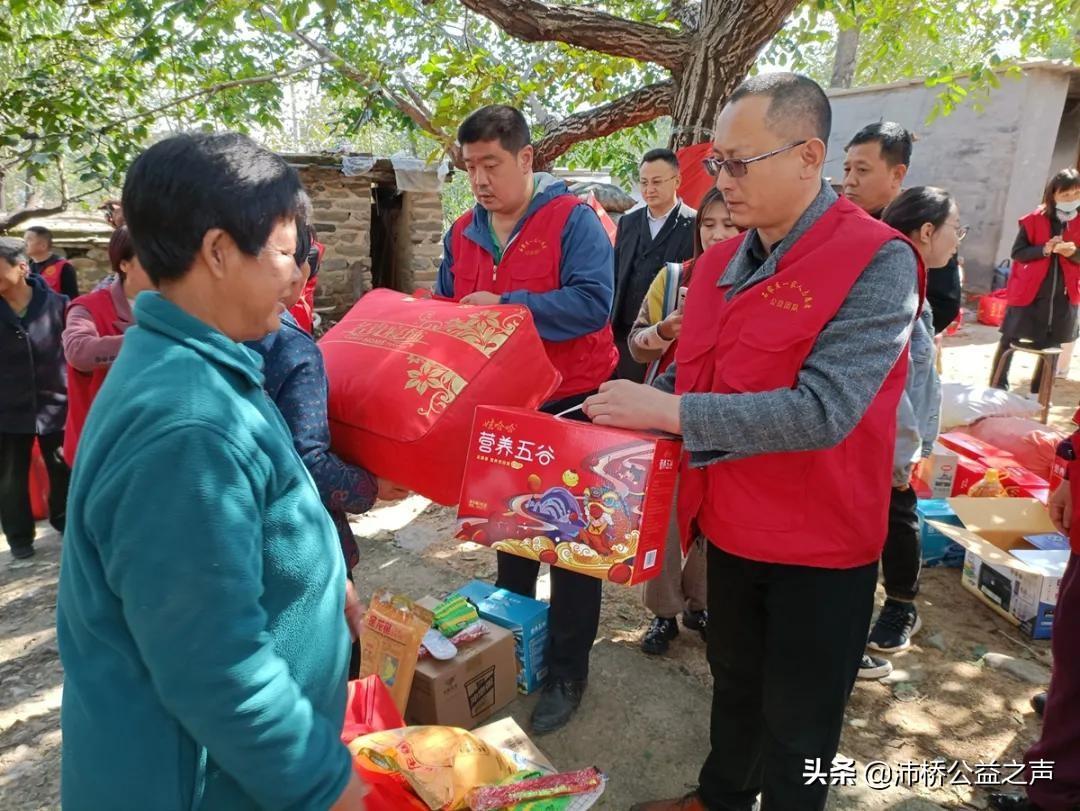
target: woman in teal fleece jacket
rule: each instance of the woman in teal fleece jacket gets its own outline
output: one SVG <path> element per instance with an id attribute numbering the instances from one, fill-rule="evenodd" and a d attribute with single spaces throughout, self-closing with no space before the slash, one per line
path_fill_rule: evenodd
<path id="1" fill-rule="evenodd" d="M 58 601 L 58 639 L 64 668 L 62 798 L 64 809 L 360 809 L 363 791 L 340 739 L 350 638 L 344 616 L 345 572 L 334 527 L 275 407 L 264 394 L 260 359 L 240 344 L 278 327 L 282 296 L 295 274 L 296 219 L 306 202 L 295 170 L 242 135 L 195 135 L 171 137 L 150 148 L 130 167 L 123 193 L 125 215 L 141 262 L 161 292 L 140 293 L 134 309 L 135 323 L 87 419 L 71 489 Z"/>

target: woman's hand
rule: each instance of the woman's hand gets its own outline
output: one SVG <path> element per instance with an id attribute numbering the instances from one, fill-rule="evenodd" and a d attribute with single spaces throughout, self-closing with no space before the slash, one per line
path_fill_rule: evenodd
<path id="1" fill-rule="evenodd" d="M 1066 480 L 1058 488 L 1051 497 L 1048 503 L 1048 511 L 1052 522 L 1059 532 L 1068 536 L 1070 535 L 1072 512 L 1072 496 L 1070 483 Z"/>
<path id="2" fill-rule="evenodd" d="M 354 642 L 359 639 L 364 617 L 366 612 L 355 590 L 355 586 L 351 580 L 346 580 L 345 614 L 347 625 L 349 629 L 351 637 Z"/>
<path id="3" fill-rule="evenodd" d="M 1059 242 L 1054 248 L 1054 252 L 1058 253 L 1058 254 L 1067 258 L 1071 258 L 1077 251 L 1077 247 L 1075 243 L 1071 242 Z"/>
<path id="4" fill-rule="evenodd" d="M 1043 245 L 1043 252 L 1044 256 L 1049 256 L 1056 251 L 1056 246 L 1064 240 L 1059 236 L 1054 236 Z"/>
<path id="5" fill-rule="evenodd" d="M 377 498 L 382 501 L 392 502 L 400 500 L 410 495 L 411 491 L 388 480 L 380 478 L 378 481 L 378 489 Z"/>
<path id="6" fill-rule="evenodd" d="M 660 338 L 666 341 L 674 341 L 680 337 L 683 319 L 683 312 L 680 310 L 674 310 L 670 315 L 657 325 L 657 332 Z"/>

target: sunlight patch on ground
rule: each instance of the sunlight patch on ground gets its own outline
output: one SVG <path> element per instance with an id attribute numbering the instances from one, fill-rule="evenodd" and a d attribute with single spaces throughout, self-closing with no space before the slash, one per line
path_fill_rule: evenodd
<path id="1" fill-rule="evenodd" d="M 412 522 L 431 505 L 431 501 L 418 495 L 412 495 L 399 502 L 377 506 L 365 514 L 356 517 L 349 522 L 355 534 L 365 537 L 371 537 L 382 531 L 394 532 L 403 528 Z"/>

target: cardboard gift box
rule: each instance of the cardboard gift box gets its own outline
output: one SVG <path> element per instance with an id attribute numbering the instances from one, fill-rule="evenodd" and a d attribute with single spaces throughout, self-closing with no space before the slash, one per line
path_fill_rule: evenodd
<path id="1" fill-rule="evenodd" d="M 916 510 L 919 522 L 921 545 L 921 555 L 924 567 L 940 567 L 959 568 L 963 565 L 966 550 L 936 528 L 935 523 L 943 523 L 955 526 L 963 526 L 962 522 L 950 506 L 947 499 L 919 499 Z"/>
<path id="2" fill-rule="evenodd" d="M 980 600 L 1034 639 L 1050 639 L 1059 585 L 1069 558 L 1069 550 L 1039 548 L 1026 538 L 1056 532 L 1044 505 L 1034 499 L 957 497 L 949 500 L 949 505 L 965 526 L 958 527 L 939 522 L 932 522 L 937 530 L 966 549 L 961 583 Z"/>
<path id="3" fill-rule="evenodd" d="M 1014 455 L 997 447 L 968 434 L 958 431 L 951 431 L 939 435 L 937 443 L 956 452 L 965 457 L 978 460 L 983 457 L 1008 458 L 1015 459 Z"/>
<path id="4" fill-rule="evenodd" d="M 930 456 L 922 459 L 916 467 L 914 473 L 914 478 L 924 486 L 916 488 L 920 491 L 920 496 L 930 499 L 943 499 L 954 495 L 953 490 L 957 475 L 958 459 L 958 453 L 946 447 L 939 442 L 935 442 Z"/>
<path id="5" fill-rule="evenodd" d="M 966 458 L 973 460 L 988 469 L 992 468 L 998 470 L 1001 482 L 1010 497 L 1035 498 L 1045 504 L 1050 494 L 1050 484 L 1043 478 L 1023 467 L 1013 454 L 969 435 L 959 432 L 949 432 L 939 436 L 939 443 Z M 966 495 L 968 488 L 957 487 L 954 491 L 953 495 Z"/>
<path id="6" fill-rule="evenodd" d="M 485 582 L 475 580 L 455 592 L 474 604 L 482 618 L 510 631 L 514 638 L 514 650 L 517 663 L 517 690 L 523 694 L 529 694 L 542 686 L 547 677 L 546 655 L 548 642 L 548 606 L 543 602 L 502 589 L 498 589 Z"/>
<path id="7" fill-rule="evenodd" d="M 458 500 L 474 409 L 480 404 L 536 408 L 555 391 L 561 377 L 550 363 L 527 308 L 518 305 L 462 306 L 451 302 L 419 299 L 384 288 L 368 292 L 319 342 L 329 381 L 329 415 L 332 449 L 344 459 L 437 502 L 451 506 Z"/>
<path id="8" fill-rule="evenodd" d="M 405 716 L 406 722 L 416 725 L 442 725 L 471 730 L 511 702 L 517 696 L 517 667 L 513 632 L 481 619 L 487 630 L 487 634 L 472 642 L 462 645 L 453 659 L 442 661 L 429 657 L 417 663 Z M 421 600 L 420 604 L 431 609 L 438 601 Z"/>
<path id="9" fill-rule="evenodd" d="M 636 584 L 655 577 L 661 571 L 682 443 L 670 437 L 607 428 L 523 410 L 482 407 L 476 411 L 458 512 L 458 536 L 495 549 L 622 584 Z"/>

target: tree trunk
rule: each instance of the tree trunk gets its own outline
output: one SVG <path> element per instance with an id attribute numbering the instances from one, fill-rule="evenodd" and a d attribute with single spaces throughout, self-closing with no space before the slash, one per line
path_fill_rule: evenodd
<path id="1" fill-rule="evenodd" d="M 750 0 L 708 0 L 701 9 L 701 26 L 695 36 L 683 68 L 675 74 L 676 87 L 671 116 L 673 120 L 671 148 L 676 150 L 711 139 L 716 118 L 726 100 L 748 74 L 761 50 L 781 27 L 783 21 L 797 4 L 796 0 L 781 0 L 771 5 Z"/>
<path id="2" fill-rule="evenodd" d="M 854 79 L 857 62 L 857 56 L 860 33 L 859 21 L 851 28 L 840 31 L 837 39 L 833 70 L 830 86 L 836 88 L 851 88 Z"/>
<path id="3" fill-rule="evenodd" d="M 697 20 L 697 31 L 682 31 L 626 20 L 583 7 L 527 0 L 458 0 L 465 6 L 487 17 L 513 37 L 527 41 L 557 41 L 586 49 L 660 65 L 671 71 L 671 80 L 643 87 L 593 110 L 575 113 L 550 128 L 536 145 L 534 168 L 547 168 L 577 142 L 590 140 L 667 115 L 673 117 L 672 149 L 677 149 L 711 139 L 714 122 L 723 103 L 750 71 L 761 49 L 770 41 L 799 0 L 704 0 L 698 7 L 678 2 L 679 19 L 686 25 Z"/>

